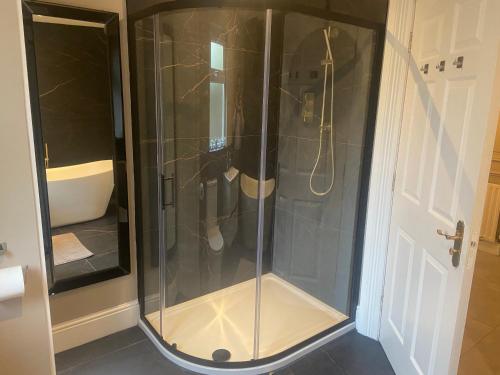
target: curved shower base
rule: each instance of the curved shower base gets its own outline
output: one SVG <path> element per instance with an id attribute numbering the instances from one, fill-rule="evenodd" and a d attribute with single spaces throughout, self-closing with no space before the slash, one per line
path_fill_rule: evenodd
<path id="1" fill-rule="evenodd" d="M 212 364 L 206 363 L 200 363 L 199 360 L 175 354 L 172 350 L 165 347 L 163 340 L 158 338 L 144 320 L 139 320 L 139 326 L 146 335 L 160 352 L 168 359 L 174 363 L 186 369 L 197 373 L 213 375 L 222 374 L 256 375 L 268 373 L 284 367 L 299 359 L 305 355 L 339 337 L 355 329 L 355 323 L 353 322 L 336 330 L 336 331 L 321 336 L 311 343 L 299 347 L 295 350 L 285 353 L 277 358 L 266 361 L 243 363 L 235 363 L 235 365 L 230 367 L 217 367 Z"/>
<path id="2" fill-rule="evenodd" d="M 384 25 L 309 6 L 306 2 L 214 0 L 194 1 L 142 2 L 128 1 L 131 65 L 139 297 L 141 312 L 139 325 L 163 355 L 182 367 L 205 374 L 258 374 L 276 370 L 354 328 L 360 276 L 364 223 L 383 42 Z M 329 137 L 320 137 L 324 114 L 325 81 L 331 81 Z M 336 30 L 335 44 L 328 56 L 328 64 L 335 62 L 335 76 L 325 65 L 325 30 Z M 325 194 L 311 193 L 310 174 L 314 173 L 315 187 Z M 333 166 L 335 171 L 335 189 L 328 189 Z M 256 182 L 250 194 L 242 179 Z M 318 154 L 318 145 L 327 151 Z"/>

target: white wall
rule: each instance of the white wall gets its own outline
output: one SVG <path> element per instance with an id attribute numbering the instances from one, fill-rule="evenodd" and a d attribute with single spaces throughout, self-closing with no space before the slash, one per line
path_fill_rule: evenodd
<path id="1" fill-rule="evenodd" d="M 0 268 L 21 264 L 29 266 L 26 278 L 26 294 L 24 298 L 7 302 L 0 302 L 0 373 L 12 375 L 23 374 L 50 374 L 55 373 L 50 325 L 49 306 L 41 235 L 35 172 L 33 168 L 34 160 L 28 93 L 20 0 L 1 0 L 0 5 L 0 50 L 3 51 L 0 60 L 0 241 L 7 241 L 10 251 L 0 259 Z"/>
<path id="2" fill-rule="evenodd" d="M 120 19 L 123 92 L 126 141 L 128 165 L 128 181 L 131 253 L 131 263 L 132 271 L 130 275 L 66 292 L 50 297 L 50 306 L 53 325 L 72 320 L 103 310 L 136 300 L 137 294 L 135 243 L 134 198 L 132 151 L 132 139 L 130 103 L 130 93 L 128 59 L 125 0 L 51 0 L 54 3 L 119 13 Z"/>

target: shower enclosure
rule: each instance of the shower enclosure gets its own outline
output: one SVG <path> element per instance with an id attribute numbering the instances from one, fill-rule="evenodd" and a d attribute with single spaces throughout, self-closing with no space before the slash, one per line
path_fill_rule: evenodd
<path id="1" fill-rule="evenodd" d="M 179 2 L 161 4 L 129 20 L 132 83 L 137 234 L 141 325 L 164 353 L 185 367 L 204 372 L 235 368 L 271 369 L 283 362 L 353 326 L 358 290 L 366 204 L 383 40 L 383 25 L 328 12 L 303 8 L 259 8 L 255 3 L 206 1 L 197 9 L 191 0 L 187 9 Z"/>

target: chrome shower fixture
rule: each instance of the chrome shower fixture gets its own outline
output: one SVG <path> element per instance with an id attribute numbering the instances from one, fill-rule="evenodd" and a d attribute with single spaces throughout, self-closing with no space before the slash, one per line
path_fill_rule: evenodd
<path id="1" fill-rule="evenodd" d="M 310 191 L 317 196 L 325 196 L 332 190 L 334 182 L 335 171 L 333 139 L 333 105 L 334 83 L 334 74 L 335 70 L 331 42 L 332 37 L 337 37 L 338 32 L 335 28 L 332 32 L 331 25 L 327 29 L 323 29 L 323 33 L 326 47 L 326 54 L 325 59 L 321 61 L 321 65 L 324 66 L 323 94 L 322 99 L 322 104 L 320 126 L 320 133 L 318 151 L 315 163 L 312 171 L 310 175 L 309 184 Z M 331 159 L 331 178 L 329 186 L 325 191 L 317 191 L 313 186 L 313 180 L 321 155 L 324 132 L 329 132 L 329 147 Z M 329 122 L 325 122 L 326 96 L 327 92 L 328 72 L 330 66 L 331 68 L 331 86 Z"/>

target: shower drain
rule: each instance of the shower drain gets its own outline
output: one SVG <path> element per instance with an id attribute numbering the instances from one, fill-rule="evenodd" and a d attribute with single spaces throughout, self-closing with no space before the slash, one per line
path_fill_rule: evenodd
<path id="1" fill-rule="evenodd" d="M 217 349 L 212 353 L 212 357 L 215 362 L 224 362 L 230 359 L 231 355 L 230 351 L 226 349 Z"/>

